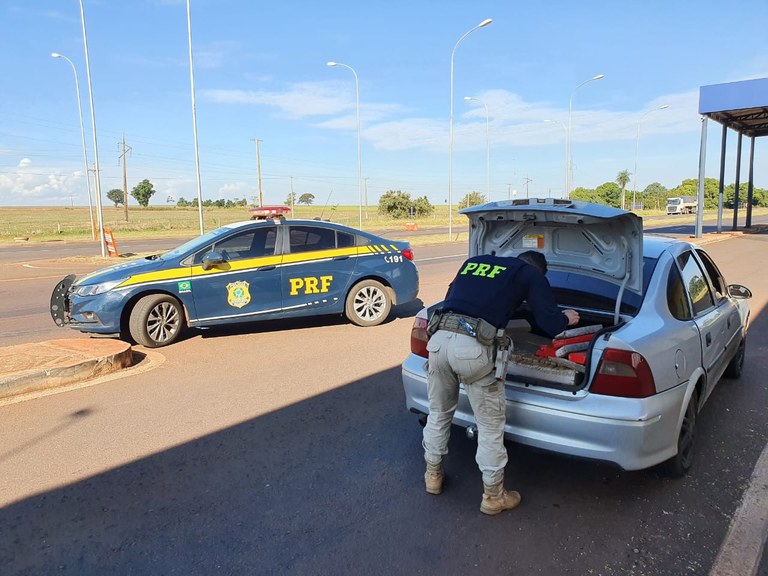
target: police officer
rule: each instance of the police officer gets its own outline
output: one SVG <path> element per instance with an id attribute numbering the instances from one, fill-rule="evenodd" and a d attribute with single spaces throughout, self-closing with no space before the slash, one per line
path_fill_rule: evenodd
<path id="1" fill-rule="evenodd" d="M 425 483 L 428 494 L 441 494 L 444 475 L 442 461 L 447 449 L 452 419 L 458 403 L 459 384 L 463 383 L 477 423 L 478 437 L 476 461 L 482 474 L 484 489 L 480 511 L 492 515 L 517 507 L 521 499 L 519 492 L 504 490 L 504 470 L 508 460 L 504 440 L 505 406 L 504 384 L 506 373 L 506 364 L 499 371 L 495 370 L 497 334 L 502 334 L 509 320 L 525 300 L 540 331 L 552 336 L 579 322 L 579 314 L 573 310 L 559 310 L 546 277 L 546 260 L 540 252 L 528 251 L 515 258 L 484 255 L 472 257 L 465 261 L 449 288 L 439 316 L 432 319 L 429 330 L 432 334 L 427 346 L 429 354 L 428 385 L 429 413 L 423 433 L 423 445 L 426 463 Z"/>

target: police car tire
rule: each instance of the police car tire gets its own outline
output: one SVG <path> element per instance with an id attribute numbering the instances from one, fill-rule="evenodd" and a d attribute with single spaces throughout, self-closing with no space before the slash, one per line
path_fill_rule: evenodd
<path id="1" fill-rule="evenodd" d="M 136 304 L 131 312 L 129 320 L 129 331 L 132 338 L 139 344 L 149 348 L 156 348 L 168 345 L 176 341 L 180 336 L 184 327 L 184 314 L 181 304 L 173 297 L 166 294 L 152 294 L 143 297 Z"/>
<path id="2" fill-rule="evenodd" d="M 383 284 L 375 280 L 366 279 L 353 286 L 347 296 L 345 306 L 345 315 L 354 324 L 365 327 L 378 325 L 385 321 L 389 315 L 392 303 L 389 293 Z"/>

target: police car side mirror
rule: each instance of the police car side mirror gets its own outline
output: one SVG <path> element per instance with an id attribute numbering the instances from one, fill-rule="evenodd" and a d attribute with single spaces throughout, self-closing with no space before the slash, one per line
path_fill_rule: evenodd
<path id="1" fill-rule="evenodd" d="M 201 263 L 203 270 L 208 270 L 214 267 L 214 266 L 222 264 L 225 260 L 224 256 L 218 252 L 210 252 L 204 256 Z"/>

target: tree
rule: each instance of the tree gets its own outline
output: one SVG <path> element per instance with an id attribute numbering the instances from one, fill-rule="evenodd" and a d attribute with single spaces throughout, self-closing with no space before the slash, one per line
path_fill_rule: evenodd
<path id="1" fill-rule="evenodd" d="M 434 211 L 434 206 L 431 204 L 426 196 L 418 198 L 414 201 L 414 205 L 417 217 L 423 217 L 431 215 Z"/>
<path id="2" fill-rule="evenodd" d="M 294 192 L 290 192 L 287 196 L 285 200 L 285 205 L 291 206 L 296 203 L 296 193 Z"/>
<path id="3" fill-rule="evenodd" d="M 379 204 L 378 213 L 397 219 L 410 217 L 410 208 L 413 204 L 410 194 L 400 191 L 389 190 L 379 198 Z"/>
<path id="4" fill-rule="evenodd" d="M 570 197 L 571 199 L 594 203 L 603 203 L 603 198 L 599 196 L 595 189 L 586 189 L 582 187 L 577 187 L 571 192 Z"/>
<path id="5" fill-rule="evenodd" d="M 300 196 L 298 200 L 298 204 L 303 204 L 308 206 L 312 204 L 313 204 L 315 197 L 313 194 L 309 193 L 305 193 L 301 195 Z"/>
<path id="6" fill-rule="evenodd" d="M 145 179 L 135 186 L 130 195 L 137 201 L 139 205 L 144 207 L 148 206 L 149 200 L 156 192 L 153 188 L 152 183 L 147 179 Z"/>
<path id="7" fill-rule="evenodd" d="M 658 182 L 654 182 L 649 184 L 642 193 L 643 203 L 643 208 L 648 209 L 652 208 L 659 210 L 663 207 L 669 194 L 669 190 Z"/>
<path id="8" fill-rule="evenodd" d="M 719 180 L 712 178 L 705 178 L 704 183 L 704 209 L 712 209 L 716 208 L 718 204 L 719 188 Z M 685 196 L 694 197 L 698 197 L 698 179 L 692 178 L 684 180 L 679 186 L 669 191 L 669 197 L 680 197 Z"/>
<path id="9" fill-rule="evenodd" d="M 109 200 L 114 203 L 116 208 L 124 203 L 124 191 L 119 189 L 112 189 L 107 192 L 106 196 Z"/>
<path id="10" fill-rule="evenodd" d="M 616 182 L 606 182 L 596 188 L 595 192 L 601 199 L 600 203 L 618 208 L 621 206 L 621 188 Z"/>
<path id="11" fill-rule="evenodd" d="M 621 209 L 625 209 L 625 192 L 627 183 L 630 181 L 630 173 L 625 169 L 618 173 L 616 177 L 616 181 L 620 187 L 621 193 L 620 197 L 621 201 L 620 205 Z"/>
<path id="12" fill-rule="evenodd" d="M 458 206 L 459 209 L 467 208 L 468 207 L 483 204 L 486 202 L 486 197 L 478 192 L 474 191 L 466 195 L 459 201 Z"/>

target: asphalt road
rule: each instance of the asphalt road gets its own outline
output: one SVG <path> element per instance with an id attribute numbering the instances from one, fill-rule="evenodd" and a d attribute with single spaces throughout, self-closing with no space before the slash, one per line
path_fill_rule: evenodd
<path id="1" fill-rule="evenodd" d="M 753 290 L 751 330 L 744 375 L 740 381 L 724 381 L 716 388 L 699 421 L 697 462 L 689 476 L 675 481 L 654 470 L 627 473 L 607 466 L 509 445 L 508 485 L 523 493 L 521 508 L 491 518 L 480 514 L 481 480 L 474 461 L 475 444 L 457 431 L 451 440 L 445 492 L 437 498 L 424 493 L 420 425 L 405 409 L 398 366 L 407 352 L 410 327 L 418 304 L 397 308 L 392 322 L 364 330 L 340 320 L 276 322 L 196 333 L 175 345 L 148 354 L 143 363 L 116 378 L 93 382 L 85 387 L 0 406 L 0 573 L 5 574 L 460 574 L 680 576 L 708 574 L 768 437 L 766 418 L 768 327 L 765 311 L 768 277 L 756 263 L 765 262 L 768 235 L 746 235 L 706 245 L 729 281 L 743 283 Z M 90 265 L 52 260 L 9 263 L 0 285 L 0 345 L 81 335 L 54 327 L 46 311 L 50 289 L 61 276 Z M 452 244 L 417 248 L 423 302 L 441 298 L 465 251 Z"/>

